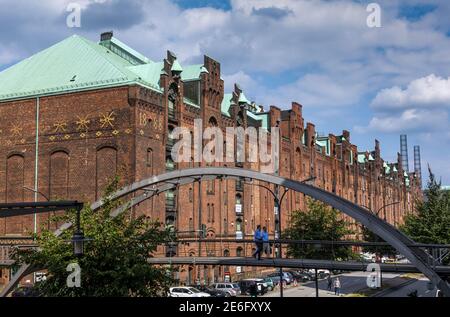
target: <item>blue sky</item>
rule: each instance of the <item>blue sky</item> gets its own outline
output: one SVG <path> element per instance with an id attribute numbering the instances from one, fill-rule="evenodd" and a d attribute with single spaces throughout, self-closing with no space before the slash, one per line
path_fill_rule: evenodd
<path id="1" fill-rule="evenodd" d="M 317 132 L 340 134 L 343 129 L 351 130 L 351 141 L 357 145 L 360 151 L 373 149 L 374 139 L 380 140 L 383 157 L 389 161 L 396 160 L 400 134 L 408 134 L 410 169 L 413 165 L 413 145 L 420 145 L 422 150 L 422 167 L 425 174 L 427 162 L 446 185 L 450 183 L 450 126 L 448 114 L 450 103 L 450 0 L 387 0 L 377 1 L 381 9 L 381 28 L 369 28 L 366 23 L 368 3 L 375 1 L 329 0 L 231 0 L 227 1 L 213 0 L 47 0 L 30 2 L 25 0 L 0 0 L 0 29 L 9 31 L 0 33 L 0 70 L 73 34 L 78 34 L 97 41 L 100 33 L 112 29 L 116 37 L 155 61 L 163 60 L 168 49 L 175 52 L 183 64 L 200 63 L 205 53 L 221 62 L 222 75 L 228 93 L 235 82 L 239 83 L 249 98 L 265 106 L 274 105 L 284 109 L 289 108 L 291 101 L 297 101 L 303 105 L 305 119 L 316 124 Z M 68 28 L 65 23 L 67 15 L 66 9 L 69 2 L 78 2 L 82 7 L 81 28 Z"/>

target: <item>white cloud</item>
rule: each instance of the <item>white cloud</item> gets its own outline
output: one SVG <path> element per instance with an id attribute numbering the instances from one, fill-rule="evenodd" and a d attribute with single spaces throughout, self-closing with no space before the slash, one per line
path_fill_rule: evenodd
<path id="1" fill-rule="evenodd" d="M 349 84 L 346 80 L 336 81 L 333 77 L 322 74 L 308 74 L 291 84 L 282 86 L 278 88 L 261 91 L 260 96 L 268 103 L 278 105 L 283 108 L 289 107 L 291 101 L 297 101 L 309 108 L 320 108 L 322 109 L 348 106 L 357 103 L 361 94 L 364 90 L 364 84 L 358 83 Z"/>
<path id="2" fill-rule="evenodd" d="M 372 103 L 373 107 L 378 109 L 401 108 L 416 107 L 441 106 L 446 107 L 450 106 L 450 77 L 446 79 L 432 74 L 431 75 L 414 80 L 408 84 L 407 88 L 403 89 L 397 86 L 381 90 L 376 96 Z"/>
<path id="3" fill-rule="evenodd" d="M 303 104 L 306 109 L 313 109 L 308 120 L 316 121 L 319 113 L 338 111 L 349 114 L 343 127 L 343 120 L 329 120 L 324 130 L 336 130 L 346 128 L 357 120 L 368 122 L 370 127 L 358 130 L 377 134 L 381 131 L 397 132 L 401 129 L 426 130 L 433 126 L 432 133 L 448 133 L 447 118 L 450 66 L 450 39 L 446 35 L 450 27 L 450 5 L 444 0 L 429 0 L 440 7 L 421 20 L 413 22 L 397 18 L 401 5 L 422 4 L 419 0 L 378 0 L 382 10 L 382 28 L 367 28 L 366 1 L 334 0 L 232 0 L 232 9 L 228 11 L 209 8 L 182 9 L 169 0 L 134 0 L 142 5 L 143 17 L 127 28 L 113 28 L 116 37 L 154 60 L 161 61 L 168 49 L 173 50 L 184 64 L 202 62 L 204 53 L 220 61 L 226 89 L 229 93 L 234 82 L 239 82 L 248 96 L 259 103 L 272 104 L 285 108 L 294 100 Z M 67 0 L 30 1 L 20 0 L 0 0 L 0 29 L 9 31 L 0 33 L 0 65 L 19 60 L 75 33 L 98 41 L 100 30 L 86 28 L 68 29 L 65 23 Z M 374 114 L 372 120 L 368 111 L 369 96 L 374 96 L 373 105 Z M 96 0 L 78 0 L 84 8 Z M 425 79 L 427 74 L 435 74 L 431 84 Z M 389 104 L 396 114 L 383 106 Z"/>
<path id="4" fill-rule="evenodd" d="M 442 110 L 438 111 L 434 110 L 412 109 L 407 109 L 399 115 L 393 114 L 394 115 L 376 116 L 371 119 L 368 127 L 357 126 L 355 127 L 356 131 L 361 133 L 373 131 L 388 133 L 396 133 L 417 132 L 419 133 L 447 131 L 450 127 L 448 121 L 448 113 Z"/>
<path id="5" fill-rule="evenodd" d="M 225 92 L 232 92 L 234 89 L 234 83 L 238 84 L 242 88 L 244 92 L 251 91 L 255 91 L 256 88 L 257 90 L 257 83 L 251 76 L 246 73 L 242 71 L 240 71 L 233 74 L 227 75 L 222 75 L 225 85 Z M 246 97 L 250 97 L 250 94 L 249 96 Z"/>

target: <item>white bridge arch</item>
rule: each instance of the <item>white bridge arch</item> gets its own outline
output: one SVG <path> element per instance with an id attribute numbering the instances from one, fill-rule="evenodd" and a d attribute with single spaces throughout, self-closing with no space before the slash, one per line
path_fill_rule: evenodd
<path id="1" fill-rule="evenodd" d="M 432 257 L 419 247 L 414 247 L 415 242 L 399 231 L 395 227 L 384 221 L 366 209 L 356 204 L 334 194 L 316 187 L 297 181 L 277 176 L 238 168 L 206 167 L 204 168 L 181 169 L 148 178 L 134 183 L 119 190 L 111 195 L 110 199 L 118 199 L 144 189 L 150 189 L 157 194 L 181 185 L 191 183 L 197 180 L 213 179 L 222 177 L 229 178 L 256 180 L 281 186 L 302 193 L 327 204 L 343 212 L 363 225 L 380 237 L 408 259 L 412 264 L 435 284 L 446 296 L 450 296 L 450 286 L 433 270 Z M 36 270 L 28 265 L 23 265 L 2 292 L 0 296 L 5 296 L 10 292 L 23 276 Z M 150 195 L 145 193 L 138 196 L 131 198 L 129 203 L 126 203 L 110 215 L 114 217 L 129 208 L 149 199 Z M 91 209 L 96 210 L 102 208 L 103 202 L 99 200 L 91 205 Z M 56 232 L 58 236 L 63 230 L 70 228 L 71 223 L 64 223 Z"/>

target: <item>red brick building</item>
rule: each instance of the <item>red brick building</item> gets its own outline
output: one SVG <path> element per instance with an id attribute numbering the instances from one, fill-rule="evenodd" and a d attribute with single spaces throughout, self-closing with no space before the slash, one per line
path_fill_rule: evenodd
<path id="1" fill-rule="evenodd" d="M 99 44 L 77 36 L 72 36 L 0 73 L 0 203 L 52 199 L 76 199 L 91 203 L 99 198 L 109 179 L 118 173 L 124 185 L 176 168 L 207 166 L 207 162 L 174 164 L 169 155 L 174 142 L 168 138 L 169 131 L 178 126 L 193 128 L 195 119 L 203 119 L 205 126 L 219 126 L 224 132 L 226 127 L 253 126 L 269 130 L 278 124 L 281 129 L 280 176 L 301 180 L 316 176 L 315 185 L 375 211 L 381 210 L 380 215 L 393 224 L 400 224 L 405 214 L 412 211 L 415 198 L 421 195 L 416 176 L 403 171 L 400 158 L 396 162 L 388 163 L 381 158 L 379 141 L 371 151 L 361 151 L 351 142 L 350 133 L 344 130 L 341 135 L 317 135 L 314 124 L 304 121 L 301 104 L 293 103 L 287 111 L 274 106 L 265 108 L 247 100 L 238 84 L 231 93 L 225 93 L 220 63 L 205 55 L 202 65 L 180 65 L 175 54 L 169 52 L 163 62 L 154 62 L 120 42 L 109 33 L 103 33 Z M 266 225 L 272 235 L 274 206 L 272 196 L 264 189 L 232 180 L 216 180 L 190 184 L 147 201 L 132 212 L 148 214 L 183 231 L 197 230 L 203 224 L 207 226 L 208 237 L 223 238 L 250 237 L 256 224 Z M 4 244 L 28 236 L 34 229 L 34 216 L 0 219 L 0 236 Z M 173 251 L 180 255 L 208 254 L 238 256 L 248 254 L 252 249 L 226 243 L 210 246 L 183 245 Z M 283 227 L 288 223 L 291 212 L 305 207 L 305 196 L 290 191 L 283 203 Z M 214 163 L 215 166 L 225 165 L 258 170 L 261 164 L 257 163 Z M 210 279 L 223 277 L 223 269 L 215 268 L 202 273 Z M 36 227 L 48 225 L 48 215 L 38 215 Z M 191 280 L 199 276 L 193 268 L 188 276 Z M 383 207 L 398 200 L 399 204 Z"/>

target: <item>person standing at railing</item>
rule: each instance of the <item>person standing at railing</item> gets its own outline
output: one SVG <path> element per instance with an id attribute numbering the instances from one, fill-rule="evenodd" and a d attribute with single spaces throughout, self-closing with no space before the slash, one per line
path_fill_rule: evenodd
<path id="1" fill-rule="evenodd" d="M 341 283 L 339 277 L 336 277 L 334 281 L 335 293 L 335 295 L 340 296 Z"/>
<path id="2" fill-rule="evenodd" d="M 266 256 L 270 256 L 271 252 L 270 253 L 269 235 L 266 227 L 263 227 L 262 235 L 263 245 L 263 249 Z"/>
<path id="3" fill-rule="evenodd" d="M 259 261 L 261 258 L 261 254 L 263 246 L 263 238 L 261 228 L 260 224 L 259 226 L 258 224 L 254 234 L 254 240 L 256 248 L 255 252 L 253 253 L 253 257 L 257 258 Z"/>

